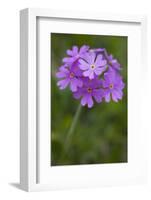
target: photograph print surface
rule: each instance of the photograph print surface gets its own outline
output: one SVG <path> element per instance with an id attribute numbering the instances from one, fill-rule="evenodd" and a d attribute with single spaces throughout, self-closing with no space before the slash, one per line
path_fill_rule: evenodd
<path id="1" fill-rule="evenodd" d="M 128 38 L 124 36 L 93 35 L 78 34 L 50 33 L 51 79 L 51 108 L 50 112 L 51 126 L 51 137 L 50 146 L 51 154 L 50 165 L 53 166 L 76 165 L 89 164 L 122 163 L 128 161 L 128 154 L 127 143 L 128 139 L 127 128 L 127 67 L 128 60 L 127 53 Z"/>

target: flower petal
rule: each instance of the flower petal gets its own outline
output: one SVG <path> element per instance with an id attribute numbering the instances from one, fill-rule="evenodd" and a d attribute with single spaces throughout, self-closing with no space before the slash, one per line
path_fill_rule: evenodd
<path id="1" fill-rule="evenodd" d="M 91 52 L 87 53 L 85 53 L 83 57 L 84 60 L 90 64 L 94 64 L 95 59 L 96 55 L 94 52 L 89 53 Z"/>
<path id="2" fill-rule="evenodd" d="M 59 67 L 59 71 L 66 73 L 69 71 L 67 66 L 63 65 L 64 66 Z"/>
<path id="3" fill-rule="evenodd" d="M 110 93 L 108 92 L 109 93 L 105 93 L 104 97 L 106 102 L 110 102 Z"/>
<path id="4" fill-rule="evenodd" d="M 77 79 L 78 83 L 77 85 L 80 87 L 84 86 L 83 85 L 83 81 L 81 79 Z"/>
<path id="5" fill-rule="evenodd" d="M 81 100 L 81 105 L 84 106 L 87 104 L 87 95 L 84 95 Z"/>
<path id="6" fill-rule="evenodd" d="M 82 59 L 80 59 L 79 62 L 80 63 L 79 66 L 80 69 L 83 70 L 89 69 L 90 65 Z"/>
<path id="7" fill-rule="evenodd" d="M 94 64 L 95 58 L 96 58 L 96 54 L 93 52 L 91 53 L 90 54 L 90 64 Z"/>
<path id="8" fill-rule="evenodd" d="M 62 61 L 65 63 L 73 63 L 74 62 L 74 58 L 72 57 L 65 57 L 65 59 L 64 57 Z"/>
<path id="9" fill-rule="evenodd" d="M 89 77 L 91 79 L 95 78 L 94 77 L 94 71 L 92 70 L 86 70 L 88 71 L 84 71 L 83 74 L 85 77 Z"/>
<path id="10" fill-rule="evenodd" d="M 78 99 L 82 96 L 82 92 L 81 89 L 78 89 L 77 91 L 73 93 L 73 97 L 76 99 Z"/>
<path id="11" fill-rule="evenodd" d="M 113 59 L 113 55 L 111 53 L 108 57 L 109 60 L 112 60 Z"/>
<path id="12" fill-rule="evenodd" d="M 66 77 L 66 74 L 63 72 L 57 72 L 56 75 L 57 78 L 62 78 Z"/>
<path id="13" fill-rule="evenodd" d="M 103 88 L 108 88 L 110 83 L 110 82 L 106 80 L 102 80 L 102 84 Z"/>
<path id="14" fill-rule="evenodd" d="M 98 55 L 95 62 L 95 65 L 99 67 L 100 66 L 105 66 L 107 63 L 108 62 L 104 59 L 103 61 L 102 56 L 103 55 Z"/>
<path id="15" fill-rule="evenodd" d="M 102 60 L 103 57 L 102 54 L 100 54 L 96 57 L 95 64 L 95 65 L 99 64 Z"/>
<path id="16" fill-rule="evenodd" d="M 73 54 L 75 57 L 78 53 L 78 47 L 77 46 L 73 46 L 72 48 L 73 52 Z"/>
<path id="17" fill-rule="evenodd" d="M 102 101 L 103 91 L 104 90 L 98 89 L 94 89 L 93 92 L 93 96 L 98 104 L 99 103 Z"/>
<path id="18" fill-rule="evenodd" d="M 122 99 L 123 93 L 121 90 L 115 90 L 111 93 L 115 93 L 113 94 L 117 97 L 115 98 Z"/>
<path id="19" fill-rule="evenodd" d="M 87 100 L 88 108 L 91 108 L 92 107 L 94 103 L 93 102 L 92 96 L 90 95 L 88 95 Z"/>
<path id="20" fill-rule="evenodd" d="M 105 59 L 101 61 L 99 65 L 100 66 L 104 66 L 108 63 L 107 62 Z"/>
<path id="21" fill-rule="evenodd" d="M 77 83 L 76 85 L 75 81 L 71 80 L 70 83 L 70 88 L 72 92 L 76 92 L 77 90 Z"/>
<path id="22" fill-rule="evenodd" d="M 115 92 L 112 92 L 112 97 L 113 101 L 118 102 L 118 100 L 117 96 Z"/>
<path id="23" fill-rule="evenodd" d="M 82 54 L 86 52 L 87 50 L 88 52 L 89 46 L 85 45 L 84 45 L 80 48 L 79 54 Z"/>
<path id="24" fill-rule="evenodd" d="M 70 82 L 70 88 L 72 92 L 76 92 L 77 91 L 77 87 L 82 87 L 83 83 L 80 79 L 74 78 L 72 78 Z"/>
<path id="25" fill-rule="evenodd" d="M 90 108 L 93 106 L 93 100 L 91 95 L 90 94 L 86 94 L 82 97 L 81 102 L 82 106 L 85 106 L 87 103 L 89 109 Z"/>
<path id="26" fill-rule="evenodd" d="M 90 71 L 92 72 L 90 73 L 89 77 L 91 80 L 94 79 L 94 71 Z"/>
<path id="27" fill-rule="evenodd" d="M 72 50 L 68 50 L 66 51 L 67 55 L 72 56 L 73 56 L 73 54 Z"/>
<path id="28" fill-rule="evenodd" d="M 96 67 L 94 70 L 95 74 L 97 75 L 101 75 L 104 70 L 105 72 L 105 68 L 107 67 Z"/>
<path id="29" fill-rule="evenodd" d="M 70 81 L 71 80 L 67 78 L 62 80 L 61 80 L 57 82 L 57 84 L 61 90 L 66 88 L 68 85 Z"/>

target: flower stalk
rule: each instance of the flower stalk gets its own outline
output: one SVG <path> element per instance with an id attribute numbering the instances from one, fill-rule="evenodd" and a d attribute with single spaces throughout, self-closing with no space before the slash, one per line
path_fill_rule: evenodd
<path id="1" fill-rule="evenodd" d="M 71 138 L 74 133 L 78 120 L 82 109 L 81 110 L 82 107 L 80 103 L 79 106 L 78 106 L 75 114 L 71 125 L 67 134 L 65 141 L 65 151 L 67 151 L 70 145 Z"/>

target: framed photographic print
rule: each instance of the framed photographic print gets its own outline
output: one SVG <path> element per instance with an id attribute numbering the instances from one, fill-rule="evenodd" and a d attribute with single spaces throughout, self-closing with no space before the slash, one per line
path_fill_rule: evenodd
<path id="1" fill-rule="evenodd" d="M 146 17 L 142 16 L 131 16 L 113 15 L 94 13 L 59 12 L 45 9 L 25 9 L 20 12 L 20 29 L 21 35 L 20 40 L 21 48 L 20 59 L 21 63 L 20 78 L 21 87 L 20 94 L 21 101 L 20 108 L 21 113 L 20 130 L 21 135 L 20 144 L 20 180 L 22 189 L 29 191 L 48 190 L 69 188 L 92 187 L 115 185 L 123 185 L 141 183 L 146 182 L 146 136 L 144 130 L 145 124 L 142 117 L 142 106 L 143 102 L 142 93 L 145 86 L 145 81 L 142 77 L 146 67 Z"/>

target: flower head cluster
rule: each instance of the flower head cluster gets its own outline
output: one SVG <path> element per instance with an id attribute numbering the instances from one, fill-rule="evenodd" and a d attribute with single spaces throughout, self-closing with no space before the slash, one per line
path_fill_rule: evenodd
<path id="1" fill-rule="evenodd" d="M 67 50 L 67 57 L 63 58 L 63 65 L 61 66 L 55 76 L 59 79 L 57 83 L 58 87 L 63 91 L 68 85 L 73 94 L 73 97 L 80 100 L 82 106 L 87 105 L 89 109 L 94 106 L 94 101 L 98 103 L 102 102 L 103 99 L 106 102 L 110 102 L 112 98 L 113 102 L 117 102 L 122 99 L 123 95 L 123 91 L 124 85 L 122 78 L 120 74 L 121 67 L 117 60 L 112 55 L 108 55 L 106 49 L 102 48 L 94 49 L 90 49 L 88 45 L 84 45 L 80 48 L 76 47 L 78 46 L 73 46 L 71 50 Z"/>

